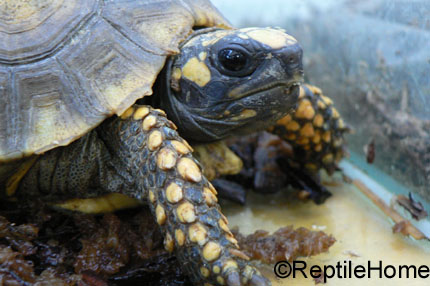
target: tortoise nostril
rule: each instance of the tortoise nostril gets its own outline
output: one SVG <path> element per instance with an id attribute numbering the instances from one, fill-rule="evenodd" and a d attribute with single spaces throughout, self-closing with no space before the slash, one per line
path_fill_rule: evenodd
<path id="1" fill-rule="evenodd" d="M 289 72 L 302 69 L 302 50 L 299 44 L 295 44 L 284 48 L 283 49 L 278 51 L 278 56 L 282 61 L 288 70 Z"/>
<path id="2" fill-rule="evenodd" d="M 293 55 L 291 55 L 287 58 L 287 62 L 290 64 L 294 64 L 297 63 L 297 57 Z"/>

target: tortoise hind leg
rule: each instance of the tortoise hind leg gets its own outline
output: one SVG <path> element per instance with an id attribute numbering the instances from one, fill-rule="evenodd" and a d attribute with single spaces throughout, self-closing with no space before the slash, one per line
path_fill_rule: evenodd
<path id="1" fill-rule="evenodd" d="M 176 251 L 177 255 L 185 269 L 195 283 L 209 285 L 267 285 L 271 284 L 256 269 L 248 265 L 246 256 L 238 250 L 237 242 L 227 226 L 227 220 L 221 212 L 217 202 L 216 191 L 210 183 L 202 174 L 201 168 L 192 156 L 192 148 L 177 134 L 175 125 L 166 118 L 164 112 L 160 110 L 155 110 L 148 106 L 136 106 L 132 107 L 123 114 L 121 118 L 102 125 L 97 131 L 111 153 L 116 153 L 116 157 L 125 164 L 128 173 L 136 179 L 137 189 L 125 189 L 121 192 L 142 200 L 147 199 L 151 209 L 165 237 L 164 244 L 168 251 Z"/>

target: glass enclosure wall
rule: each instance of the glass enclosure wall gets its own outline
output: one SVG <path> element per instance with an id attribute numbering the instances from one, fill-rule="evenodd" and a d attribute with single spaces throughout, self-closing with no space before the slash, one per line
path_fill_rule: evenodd
<path id="1" fill-rule="evenodd" d="M 306 81 L 322 88 L 323 92 L 334 100 L 336 106 L 354 131 L 347 139 L 351 153 L 350 160 L 368 171 L 370 175 L 376 176 L 375 167 L 382 171 L 430 202 L 430 2 L 425 0 L 360 0 L 327 1 L 309 0 L 269 0 L 265 1 L 253 0 L 214 0 L 215 5 L 237 26 L 280 26 L 297 38 L 304 48 L 304 58 Z M 374 146 L 375 158 L 372 165 L 366 162 L 366 152 L 372 144 Z"/>

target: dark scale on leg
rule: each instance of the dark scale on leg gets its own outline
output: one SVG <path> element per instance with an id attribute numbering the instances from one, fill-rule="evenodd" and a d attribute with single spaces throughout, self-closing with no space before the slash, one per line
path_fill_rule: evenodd
<path id="1" fill-rule="evenodd" d="M 65 147 L 56 148 L 39 157 L 37 161 L 22 180 L 16 195 L 24 199 L 39 198 L 43 197 L 45 202 L 63 201 L 72 198 L 84 198 L 93 197 L 127 188 L 135 188 L 135 178 L 121 168 L 116 168 L 115 164 L 118 160 L 114 158 L 96 132 L 92 131 L 80 139 Z"/>

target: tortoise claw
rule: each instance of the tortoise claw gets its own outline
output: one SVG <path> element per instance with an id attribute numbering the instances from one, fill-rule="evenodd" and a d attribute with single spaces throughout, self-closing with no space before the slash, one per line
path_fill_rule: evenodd
<path id="1" fill-rule="evenodd" d="M 249 280 L 249 285 L 252 286 L 270 286 L 271 284 L 269 280 L 262 276 L 256 273 L 254 273 L 250 281 Z"/>
<path id="2" fill-rule="evenodd" d="M 226 285 L 227 284 L 229 286 L 241 286 L 242 284 L 240 280 L 240 278 L 239 273 L 235 272 L 232 272 L 227 275 Z"/>
<path id="3" fill-rule="evenodd" d="M 266 278 L 259 273 L 255 268 L 246 265 L 245 270 L 246 268 L 248 269 L 242 272 L 243 281 L 241 278 L 239 273 L 235 271 L 233 271 L 227 274 L 226 279 L 226 285 L 231 286 L 239 286 L 243 285 L 254 286 L 271 286 L 271 282 Z M 250 270 L 252 271 L 247 271 Z"/>

